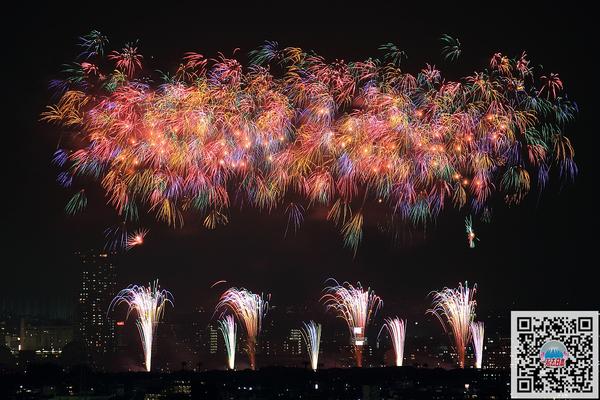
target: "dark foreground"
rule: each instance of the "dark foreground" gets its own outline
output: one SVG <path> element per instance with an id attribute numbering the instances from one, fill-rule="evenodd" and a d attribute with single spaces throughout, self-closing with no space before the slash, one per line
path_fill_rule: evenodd
<path id="1" fill-rule="evenodd" d="M 169 374 L 127 373 L 112 374 L 92 372 L 88 369 L 72 369 L 68 371 L 52 368 L 40 368 L 24 374 L 0 374 L 0 399 L 139 399 L 143 400 L 182 399 L 360 399 L 364 400 L 377 399 L 509 399 L 509 372 L 502 370 L 447 370 L 406 367 L 397 368 L 331 369 L 314 372 L 304 369 L 272 367 L 255 371 L 221 371 L 193 372 L 183 371 Z"/>

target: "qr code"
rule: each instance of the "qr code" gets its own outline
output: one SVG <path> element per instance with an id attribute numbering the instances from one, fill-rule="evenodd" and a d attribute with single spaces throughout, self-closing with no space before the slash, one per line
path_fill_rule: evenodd
<path id="1" fill-rule="evenodd" d="M 599 333 L 598 312 L 558 311 L 511 311 L 511 398 L 560 398 L 581 399 L 598 398 L 598 360 Z"/>

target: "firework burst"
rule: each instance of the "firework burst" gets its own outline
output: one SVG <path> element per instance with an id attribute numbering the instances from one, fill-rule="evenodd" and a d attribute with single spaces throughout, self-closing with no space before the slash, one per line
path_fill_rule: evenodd
<path id="1" fill-rule="evenodd" d="M 125 221 L 123 222 L 105 229 L 104 231 L 105 241 L 106 239 L 104 247 L 106 251 L 115 252 L 129 248 L 128 247 L 128 241 L 131 234 L 128 234 L 127 225 Z"/>
<path id="2" fill-rule="evenodd" d="M 144 69 L 144 59 L 137 44 L 130 44 L 117 51 L 105 51 L 108 40 L 96 30 L 81 39 L 83 62 L 68 66 L 64 77 L 51 82 L 60 99 L 42 114 L 42 120 L 62 126 L 64 133 L 54 160 L 62 169 L 58 179 L 62 186 L 79 188 L 76 183 L 98 182 L 119 219 L 133 219 L 139 210 L 173 227 L 182 227 L 184 216 L 202 220 L 208 230 L 229 223 L 230 207 L 250 207 L 288 215 L 288 230 L 297 230 L 305 216 L 316 208 L 325 208 L 339 229 L 346 246 L 356 252 L 366 227 L 393 220 L 392 233 L 409 223 L 422 226 L 439 215 L 445 207 L 468 208 L 475 215 L 491 215 L 492 199 L 501 198 L 508 204 L 520 203 L 535 186 L 543 189 L 555 169 L 561 178 L 570 179 L 577 173 L 573 147 L 564 133 L 578 109 L 563 93 L 564 83 L 555 72 L 538 77 L 525 53 L 514 59 L 496 52 L 484 70 L 454 81 L 445 78 L 440 70 L 429 64 L 413 75 L 398 67 L 406 54 L 391 42 L 382 46 L 383 59 L 351 62 L 339 61 L 329 62 L 312 52 L 268 42 L 250 54 L 254 64 L 245 69 L 237 60 L 223 56 L 208 58 L 196 53 L 187 53 L 172 74 L 167 73 L 161 78 Z M 461 53 L 459 40 L 444 35 L 443 57 L 454 61 Z M 84 210 L 87 201 L 82 191 L 72 197 L 65 209 L 70 215 Z"/>
<path id="3" fill-rule="evenodd" d="M 302 336 L 307 348 L 308 353 L 311 366 L 312 370 L 317 372 L 320 345 L 322 325 L 311 320 L 307 323 L 303 323 L 303 327 L 301 331 Z"/>
<path id="4" fill-rule="evenodd" d="M 472 217 L 470 216 L 465 219 L 465 226 L 469 248 L 475 248 L 475 240 L 479 240 L 476 236 L 476 235 L 473 229 L 472 222 Z"/>
<path id="5" fill-rule="evenodd" d="M 327 310 L 331 311 L 346 322 L 352 339 L 356 364 L 358 367 L 362 367 L 362 350 L 366 340 L 366 330 L 374 315 L 383 305 L 382 299 L 373 292 L 370 288 L 363 289 L 360 283 L 354 286 L 345 281 L 341 286 L 336 280 L 330 279 L 334 284 L 325 288 L 323 296 L 321 298 L 325 305 Z"/>
<path id="6" fill-rule="evenodd" d="M 144 242 L 145 236 L 147 235 L 148 231 L 147 229 L 140 229 L 128 235 L 126 249 L 128 250 L 134 247 L 142 245 Z"/>
<path id="7" fill-rule="evenodd" d="M 443 45 L 442 51 L 442 55 L 446 60 L 455 61 L 457 60 L 461 53 L 461 46 L 460 41 L 456 38 L 454 38 L 447 34 L 443 34 L 440 40 Z"/>
<path id="8" fill-rule="evenodd" d="M 461 283 L 456 289 L 445 288 L 441 291 L 437 292 L 433 292 L 433 307 L 427 311 L 427 312 L 435 315 L 443 326 L 444 330 L 449 336 L 453 342 L 455 351 L 457 355 L 459 368 L 464 368 L 465 364 L 465 355 L 466 349 L 471 339 L 471 324 L 474 318 L 476 302 L 474 298 L 476 291 L 476 284 L 471 288 L 468 287 L 468 283 L 466 281 L 464 287 Z"/>
<path id="9" fill-rule="evenodd" d="M 82 211 L 86 208 L 87 204 L 87 198 L 85 194 L 85 190 L 82 189 L 73 195 L 65 207 L 65 212 L 70 215 L 74 215 Z"/>
<path id="10" fill-rule="evenodd" d="M 479 369 L 482 367 L 482 363 L 484 342 L 484 322 L 473 322 L 470 326 L 471 331 L 473 348 L 475 353 L 475 367 Z"/>
<path id="11" fill-rule="evenodd" d="M 247 335 L 246 342 L 246 352 L 249 358 L 251 370 L 256 368 L 256 350 L 258 338 L 262 327 L 262 322 L 268 310 L 268 301 L 261 295 L 255 294 L 243 288 L 230 288 L 222 294 L 219 302 L 216 307 L 216 311 L 222 311 L 229 310 L 235 315 L 239 322 L 245 329 Z"/>
<path id="12" fill-rule="evenodd" d="M 404 349 L 406 326 L 406 320 L 403 320 L 397 317 L 392 318 L 386 318 L 383 326 L 381 329 L 379 335 L 385 329 L 387 330 L 392 342 L 394 352 L 395 356 L 395 365 L 399 367 L 403 365 Z"/>
<path id="13" fill-rule="evenodd" d="M 235 358 L 236 348 L 237 330 L 237 326 L 233 315 L 225 315 L 218 321 L 219 329 L 222 334 L 224 340 L 227 356 L 228 367 L 231 371 L 235 369 Z"/>
<path id="14" fill-rule="evenodd" d="M 132 285 L 125 289 L 121 290 L 113 300 L 109 309 L 113 309 L 121 303 L 125 303 L 128 307 L 127 317 L 134 311 L 137 315 L 136 323 L 141 341 L 144 355 L 146 371 L 150 371 L 151 367 L 153 339 L 158 323 L 162 318 L 167 304 L 173 305 L 173 296 L 166 290 L 161 290 L 157 280 L 147 287 L 142 286 Z"/>

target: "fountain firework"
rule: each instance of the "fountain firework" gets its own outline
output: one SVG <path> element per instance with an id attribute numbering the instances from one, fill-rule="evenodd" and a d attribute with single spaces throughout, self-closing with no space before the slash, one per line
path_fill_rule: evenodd
<path id="1" fill-rule="evenodd" d="M 460 368 L 464 368 L 466 348 L 470 341 L 471 337 L 471 324 L 474 318 L 476 302 L 474 299 L 477 285 L 476 284 L 470 289 L 466 281 L 464 287 L 461 283 L 456 289 L 445 288 L 441 291 L 437 292 L 433 292 L 433 307 L 427 311 L 427 312 L 435 315 L 443 326 L 444 330 L 453 340 Z"/>
<path id="2" fill-rule="evenodd" d="M 262 326 L 262 321 L 266 314 L 268 309 L 268 301 L 264 299 L 263 295 L 255 294 L 244 288 L 231 288 L 223 293 L 217 306 L 216 310 L 228 309 L 232 311 L 240 323 L 245 328 L 247 336 L 246 343 L 246 351 L 248 355 L 251 369 L 256 369 L 256 349 L 258 337 Z"/>
<path id="3" fill-rule="evenodd" d="M 383 304 L 382 299 L 373 292 L 369 287 L 365 291 L 359 282 L 356 287 L 345 281 L 341 286 L 335 279 L 331 279 L 335 284 L 324 289 L 324 294 L 321 299 L 324 303 L 327 309 L 333 311 L 339 317 L 345 320 L 352 338 L 356 363 L 358 367 L 362 367 L 362 349 L 366 341 L 366 329 L 373 316 Z"/>
<path id="4" fill-rule="evenodd" d="M 136 322 L 142 345 L 144 356 L 146 371 L 150 372 L 151 368 L 153 337 L 158 323 L 164 314 L 165 306 L 170 303 L 173 307 L 173 296 L 168 290 L 161 290 L 157 280 L 147 287 L 135 285 L 131 285 L 125 289 L 121 290 L 112 301 L 109 309 L 113 309 L 121 303 L 126 303 L 128 307 L 127 318 L 131 312 L 137 313 L 137 318 Z"/>
<path id="5" fill-rule="evenodd" d="M 383 326 L 380 331 L 380 335 L 384 328 L 388 330 L 388 332 L 392 341 L 393 348 L 395 356 L 395 365 L 399 367 L 403 365 L 403 359 L 405 338 L 406 326 L 406 321 L 397 317 L 392 318 L 386 318 Z"/>
<path id="6" fill-rule="evenodd" d="M 470 326 L 471 333 L 472 337 L 472 341 L 475 354 L 475 367 L 479 369 L 482 367 L 483 350 L 484 342 L 484 322 L 473 322 Z"/>
<path id="7" fill-rule="evenodd" d="M 226 315 L 218 321 L 219 325 L 219 329 L 222 333 L 225 344 L 227 354 L 228 368 L 231 370 L 235 369 L 235 355 L 236 349 L 237 327 L 235 320 L 233 315 Z"/>
<path id="8" fill-rule="evenodd" d="M 306 345 L 312 369 L 316 371 L 318 367 L 318 363 L 320 344 L 322 325 L 311 320 L 307 323 L 303 323 L 304 326 L 301 332 Z"/>

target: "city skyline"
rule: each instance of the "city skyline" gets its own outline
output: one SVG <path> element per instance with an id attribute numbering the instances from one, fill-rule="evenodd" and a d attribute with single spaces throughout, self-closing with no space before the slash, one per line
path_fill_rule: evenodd
<path id="1" fill-rule="evenodd" d="M 71 318 L 56 319 L 42 314 L 12 314 L 13 323 L 4 326 L 6 344 L 16 356 L 20 350 L 31 350 L 39 357 L 60 360 L 63 347 L 71 342 L 84 344 L 90 363 L 98 368 L 110 370 L 139 370 L 143 368 L 135 326 L 135 318 L 126 318 L 123 310 L 114 311 L 108 306 L 117 292 L 115 283 L 120 267 L 107 251 L 86 251 L 73 254 L 81 266 L 79 305 Z M 257 354 L 259 367 L 270 365 L 300 367 L 309 363 L 306 344 L 302 339 L 301 330 L 303 321 L 314 319 L 323 325 L 323 332 L 319 365 L 326 368 L 349 366 L 354 364 L 352 353 L 353 337 L 340 319 L 328 311 L 320 298 L 321 291 L 313 304 L 287 305 L 271 302 L 265 317 L 265 333 L 259 336 Z M 212 311 L 217 304 L 220 291 L 215 290 L 213 304 L 195 305 L 195 311 L 178 311 L 178 306 L 168 312 L 163 320 L 158 322 L 156 333 L 157 371 L 177 371 L 184 362 L 191 369 L 223 369 L 226 364 L 226 351 L 222 337 L 218 331 L 218 315 Z M 455 368 L 453 351 L 442 330 L 433 318 L 427 319 L 423 312 L 423 319 L 408 319 L 404 365 Z M 485 336 L 484 368 L 508 367 L 508 331 L 503 327 L 509 315 L 477 314 L 477 318 L 485 322 L 490 336 Z M 391 342 L 380 334 L 386 318 L 395 312 L 405 316 L 397 306 L 388 311 L 387 304 L 373 317 L 373 324 L 366 332 L 367 341 L 364 351 L 367 366 L 394 365 Z M 237 338 L 236 365 L 239 370 L 249 366 L 243 349 L 245 335 L 242 329 Z M 467 368 L 474 365 L 474 353 L 471 345 L 467 347 Z M 5 310 L 0 316 L 11 322 L 11 313 Z M 25 346 L 26 336 L 30 336 L 32 344 Z M 109 265 L 111 269 L 105 270 L 97 267 Z"/>

